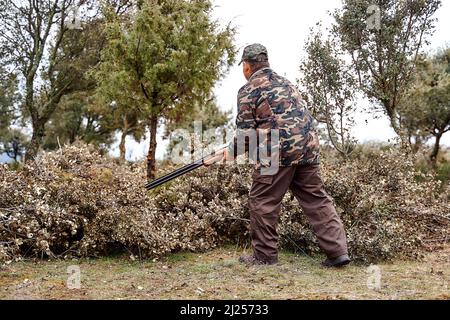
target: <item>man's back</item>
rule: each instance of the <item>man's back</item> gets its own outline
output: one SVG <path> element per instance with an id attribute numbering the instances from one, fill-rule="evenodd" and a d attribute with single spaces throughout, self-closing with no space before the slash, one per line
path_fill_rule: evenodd
<path id="1" fill-rule="evenodd" d="M 308 110 L 297 89 L 286 79 L 278 75 L 271 68 L 264 68 L 254 73 L 250 78 L 247 84 L 239 90 L 238 99 L 238 114 L 236 122 L 238 129 L 245 130 L 249 129 L 264 130 L 279 129 L 280 166 L 315 164 L 319 164 L 319 142 L 317 134 L 313 124 L 313 119 Z"/>

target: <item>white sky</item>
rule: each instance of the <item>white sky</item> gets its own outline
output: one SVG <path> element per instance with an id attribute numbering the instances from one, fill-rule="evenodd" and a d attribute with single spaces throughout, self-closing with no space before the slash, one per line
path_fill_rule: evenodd
<path id="1" fill-rule="evenodd" d="M 271 66 L 276 72 L 287 77 L 294 84 L 299 76 L 299 67 L 303 52 L 303 46 L 311 29 L 318 21 L 322 21 L 322 26 L 328 26 L 332 21 L 326 12 L 341 6 L 341 0 L 323 0 L 309 1 L 287 0 L 215 0 L 214 16 L 226 25 L 230 20 L 237 29 L 236 44 L 240 51 L 238 56 L 242 55 L 242 49 L 248 44 L 259 42 L 267 47 Z M 395 136 L 385 117 L 374 121 L 371 114 L 359 114 L 357 118 L 357 124 L 353 133 L 360 142 L 369 141 L 385 141 Z M 245 79 L 242 74 L 242 69 L 236 63 L 221 83 L 217 85 L 215 91 L 220 108 L 224 110 L 233 110 L 233 117 L 236 113 L 236 95 L 239 88 L 245 84 Z M 448 33 L 450 29 L 450 0 L 442 0 L 443 4 L 436 15 L 438 19 L 436 30 L 428 50 L 434 50 L 450 43 L 450 37 Z M 142 157 L 147 153 L 148 141 L 139 144 L 128 138 L 127 143 L 128 153 L 127 157 L 131 160 Z M 168 141 L 158 140 L 157 157 L 162 158 Z M 450 134 L 448 132 L 443 138 L 442 143 L 450 147 Z M 118 151 L 116 146 L 112 154 L 117 155 Z M 368 125 L 364 121 L 368 119 Z"/>

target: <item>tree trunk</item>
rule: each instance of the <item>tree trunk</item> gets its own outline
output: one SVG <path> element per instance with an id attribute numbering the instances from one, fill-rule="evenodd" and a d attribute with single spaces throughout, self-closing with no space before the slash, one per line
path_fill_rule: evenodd
<path id="1" fill-rule="evenodd" d="M 152 116 L 149 121 L 150 131 L 150 141 L 148 153 L 147 158 L 147 179 L 152 181 L 155 177 L 156 169 L 156 159 L 155 159 L 157 143 L 156 141 L 157 129 L 158 120 L 157 116 Z"/>
<path id="2" fill-rule="evenodd" d="M 20 154 L 20 143 L 18 139 L 14 138 L 13 139 L 12 143 L 13 157 L 14 161 L 17 162 Z"/>
<path id="3" fill-rule="evenodd" d="M 126 145 L 125 145 L 129 127 L 127 119 L 125 118 L 123 121 L 123 125 L 120 143 L 119 145 L 120 155 L 120 159 L 121 161 L 125 161 L 126 159 Z"/>
<path id="4" fill-rule="evenodd" d="M 444 133 L 440 132 L 435 136 L 435 142 L 432 153 L 431 152 L 430 158 L 433 168 L 436 168 L 437 162 L 437 158 L 440 148 L 440 141 L 443 134 Z"/>
<path id="5" fill-rule="evenodd" d="M 124 162 L 126 159 L 126 149 L 125 142 L 127 134 L 123 131 L 121 135 L 121 138 L 119 146 L 120 154 L 119 159 Z"/>
<path id="6" fill-rule="evenodd" d="M 397 123 L 396 117 L 396 113 L 388 114 L 389 118 L 391 126 L 391 127 L 397 135 L 400 140 L 400 146 L 402 149 L 406 149 L 407 146 L 410 146 L 407 135 L 405 133 L 402 129 L 401 126 L 401 124 Z"/>
<path id="7" fill-rule="evenodd" d="M 388 116 L 391 127 L 397 135 L 400 140 L 400 148 L 408 153 L 411 153 L 412 151 L 411 145 L 410 145 L 407 133 L 406 133 L 397 117 L 398 116 L 397 107 L 394 102 L 387 100 L 383 102 L 383 103 L 387 116 Z"/>
<path id="8" fill-rule="evenodd" d="M 35 159 L 42 143 L 45 132 L 45 122 L 41 120 L 36 120 L 38 121 L 33 121 L 33 133 L 25 155 L 25 162 L 27 162 Z"/>

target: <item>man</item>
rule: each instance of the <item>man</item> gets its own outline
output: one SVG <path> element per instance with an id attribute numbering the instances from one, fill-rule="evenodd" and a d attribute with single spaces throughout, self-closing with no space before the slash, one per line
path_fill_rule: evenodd
<path id="1" fill-rule="evenodd" d="M 250 224 L 253 252 L 252 256 L 243 256 L 239 260 L 248 265 L 278 263 L 278 251 L 277 247 L 278 235 L 276 229 L 283 197 L 289 188 L 298 200 L 311 225 L 321 248 L 329 258 L 321 264 L 327 267 L 340 267 L 349 263 L 346 237 L 342 222 L 336 212 L 332 200 L 325 190 L 319 171 L 319 140 L 313 124 L 313 120 L 297 89 L 286 79 L 275 73 L 270 67 L 266 48 L 259 44 L 252 44 L 244 49 L 240 64 L 243 63 L 243 73 L 248 82 L 239 90 L 238 97 L 237 134 L 228 148 L 204 164 L 209 165 L 222 160 L 230 161 L 236 156 L 246 151 L 252 155 L 257 148 L 257 164 L 249 197 Z M 277 172 L 264 171 L 268 165 L 274 165 L 261 157 L 261 150 L 267 147 L 272 150 L 270 153 L 277 156 Z M 279 140 L 274 143 L 271 139 L 275 135 L 267 133 L 276 131 Z M 245 148 L 238 148 L 238 140 L 244 141 Z M 261 131 L 267 135 L 261 140 Z M 257 143 L 248 141 L 256 137 Z M 252 135 L 251 130 L 258 133 Z"/>

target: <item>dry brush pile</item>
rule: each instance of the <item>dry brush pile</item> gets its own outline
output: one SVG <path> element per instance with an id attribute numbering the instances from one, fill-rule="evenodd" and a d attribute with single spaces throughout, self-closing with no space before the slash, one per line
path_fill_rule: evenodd
<path id="1" fill-rule="evenodd" d="M 251 180 L 251 168 L 244 166 L 221 166 L 198 170 L 150 192 L 143 188 L 145 173 L 141 164 L 121 164 L 86 146 L 74 145 L 57 152 L 43 154 L 34 162 L 17 171 L 10 170 L 5 165 L 0 167 L 0 262 L 12 261 L 25 257 L 99 256 L 118 251 L 126 251 L 137 257 L 150 258 L 181 250 L 203 251 L 227 242 L 248 242 L 248 222 L 247 195 Z M 351 255 L 357 259 L 370 262 L 406 256 L 417 257 L 424 246 L 450 240 L 450 206 L 438 189 L 438 184 L 433 178 L 416 172 L 412 163 L 396 151 L 384 151 L 370 156 L 352 160 L 344 164 L 324 159 L 322 173 L 328 191 L 333 198 L 346 227 Z M 313 234 L 295 199 L 288 193 L 284 199 L 279 228 L 281 246 L 312 254 L 320 251 Z"/>

